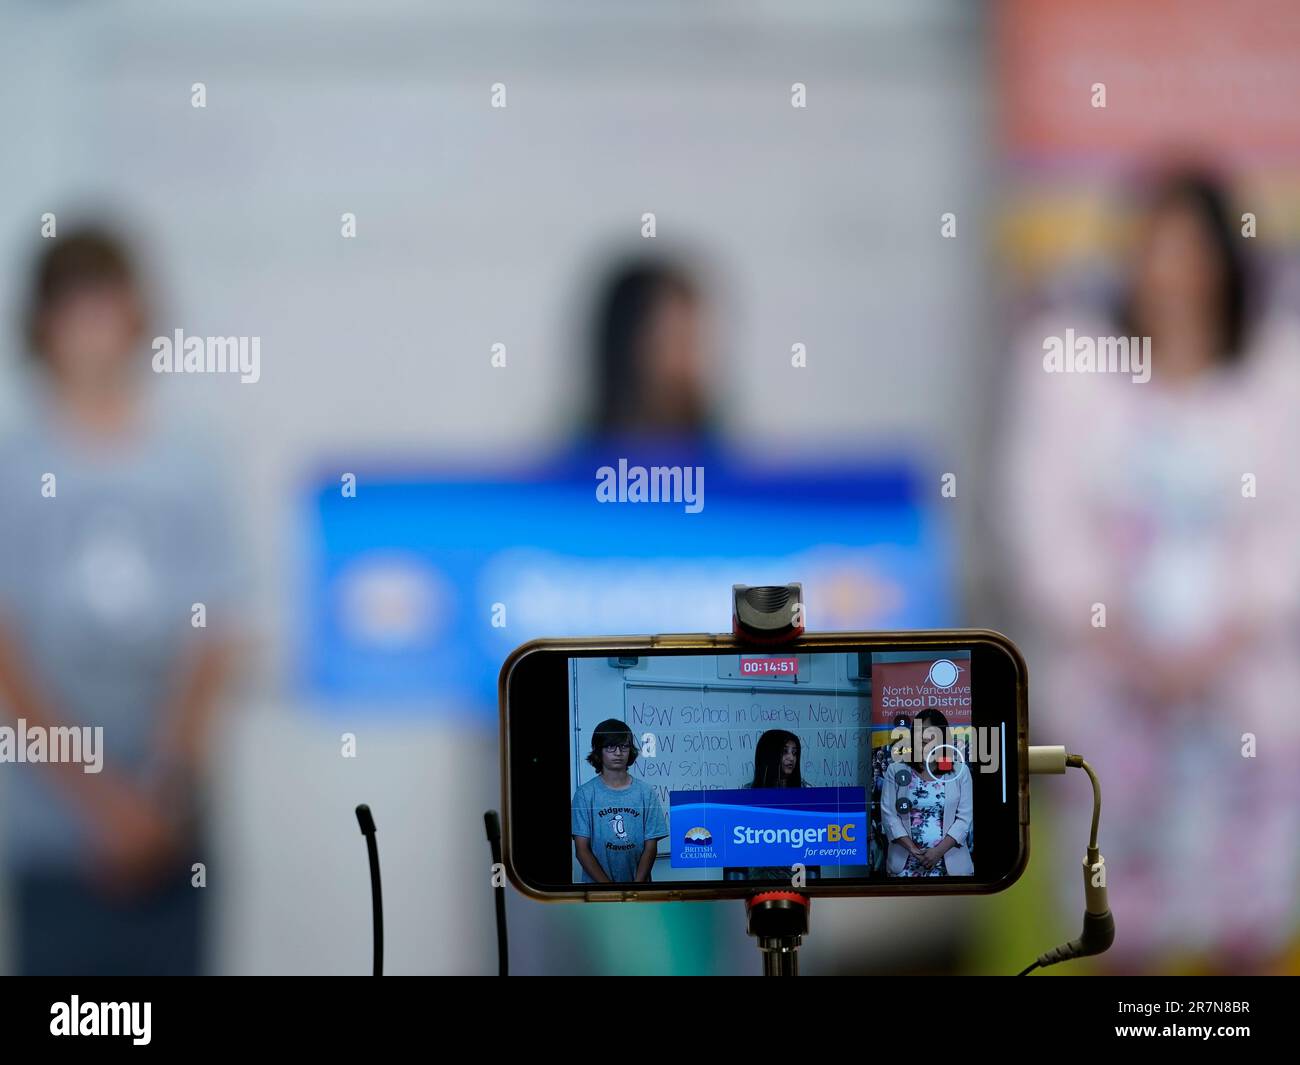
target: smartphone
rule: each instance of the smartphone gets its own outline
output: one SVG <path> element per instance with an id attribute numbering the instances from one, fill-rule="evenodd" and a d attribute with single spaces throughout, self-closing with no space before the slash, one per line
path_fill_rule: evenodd
<path id="1" fill-rule="evenodd" d="M 738 898 L 766 890 L 796 890 L 811 897 L 990 893 L 1014 884 L 1028 861 L 1027 670 L 1021 654 L 1006 636 L 984 629 L 918 632 L 805 634 L 780 648 L 759 647 L 729 635 L 695 634 L 535 640 L 513 650 L 499 676 L 506 873 L 519 891 L 541 900 L 650 901 Z"/>

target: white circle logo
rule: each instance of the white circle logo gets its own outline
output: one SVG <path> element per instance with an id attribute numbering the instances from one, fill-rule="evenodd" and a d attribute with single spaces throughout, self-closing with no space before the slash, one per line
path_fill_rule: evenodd
<path id="1" fill-rule="evenodd" d="M 941 659 L 932 663 L 928 676 L 929 683 L 939 688 L 949 688 L 958 680 L 959 669 L 953 661 L 946 659 Z"/>

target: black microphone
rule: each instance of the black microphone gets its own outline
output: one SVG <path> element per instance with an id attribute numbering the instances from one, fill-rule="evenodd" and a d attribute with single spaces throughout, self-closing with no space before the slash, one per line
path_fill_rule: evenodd
<path id="1" fill-rule="evenodd" d="M 361 804 L 356 807 L 355 813 L 361 832 L 366 837 L 371 879 L 373 923 L 373 975 L 382 976 L 383 948 L 382 892 L 376 837 L 377 830 L 370 808 L 365 804 Z"/>
<path id="2" fill-rule="evenodd" d="M 498 948 L 498 976 L 508 976 L 508 946 L 505 903 L 505 891 L 504 884 L 494 889 Z M 496 810 L 487 810 L 484 815 L 484 823 L 494 865 L 500 865 L 502 861 L 500 818 Z"/>

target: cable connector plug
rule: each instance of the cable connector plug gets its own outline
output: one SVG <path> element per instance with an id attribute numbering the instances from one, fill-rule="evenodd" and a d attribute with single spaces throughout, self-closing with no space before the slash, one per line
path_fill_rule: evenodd
<path id="1" fill-rule="evenodd" d="M 1066 747 L 1059 746 L 1029 746 L 1028 751 L 1028 770 L 1030 774 L 1064 774 L 1067 767 L 1068 757 Z"/>

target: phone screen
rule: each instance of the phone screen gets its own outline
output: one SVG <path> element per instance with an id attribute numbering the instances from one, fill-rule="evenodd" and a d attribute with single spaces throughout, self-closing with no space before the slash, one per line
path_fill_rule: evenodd
<path id="1" fill-rule="evenodd" d="M 954 645 L 947 647 L 717 653 L 589 653 L 563 656 L 566 718 L 552 718 L 552 728 L 563 729 L 567 823 L 539 815 L 545 803 L 533 804 L 527 824 L 551 837 L 546 846 L 531 838 L 524 849 L 534 854 L 565 886 L 594 889 L 601 885 L 716 885 L 799 889 L 832 884 L 948 885 L 996 878 L 1006 871 L 1017 848 L 1016 701 L 987 681 L 981 701 L 978 668 L 988 657 Z M 549 756 L 550 780 L 562 770 Z"/>

